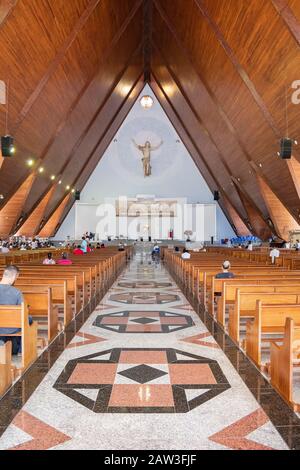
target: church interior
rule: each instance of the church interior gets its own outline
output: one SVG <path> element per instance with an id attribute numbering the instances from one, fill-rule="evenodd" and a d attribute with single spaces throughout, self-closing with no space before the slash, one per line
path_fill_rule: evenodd
<path id="1" fill-rule="evenodd" d="M 0 0 L 0 450 L 87 450 L 127 452 L 132 467 L 140 451 L 176 457 L 177 464 L 185 465 L 184 456 L 190 456 L 189 465 L 196 464 L 199 450 L 300 450 L 300 50 L 300 0 Z"/>

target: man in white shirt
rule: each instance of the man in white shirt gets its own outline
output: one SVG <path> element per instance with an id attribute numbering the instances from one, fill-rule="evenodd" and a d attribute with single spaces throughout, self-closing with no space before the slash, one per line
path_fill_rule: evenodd
<path id="1" fill-rule="evenodd" d="M 37 241 L 35 240 L 37 239 L 33 239 L 31 243 L 31 249 L 37 249 L 38 245 Z"/>
<path id="2" fill-rule="evenodd" d="M 247 248 L 249 251 L 253 251 L 253 246 L 252 242 L 250 242 Z"/>
<path id="3" fill-rule="evenodd" d="M 3 244 L 0 248 L 0 252 L 3 254 L 5 254 L 9 252 L 10 251 L 8 247 L 4 245 Z"/>
<path id="4" fill-rule="evenodd" d="M 183 259 L 190 259 L 191 257 L 190 253 L 185 249 L 184 249 L 182 254 L 181 257 Z"/>
<path id="5" fill-rule="evenodd" d="M 275 259 L 279 257 L 280 256 L 280 252 L 277 248 L 273 248 L 270 252 L 270 256 L 272 259 L 272 264 L 275 264 Z"/>

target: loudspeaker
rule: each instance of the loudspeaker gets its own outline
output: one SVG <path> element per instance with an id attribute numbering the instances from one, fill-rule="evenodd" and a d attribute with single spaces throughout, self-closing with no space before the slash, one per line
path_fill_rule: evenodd
<path id="1" fill-rule="evenodd" d="M 214 238 L 215 237 L 211 236 L 211 245 L 215 244 L 214 243 Z"/>
<path id="2" fill-rule="evenodd" d="M 280 142 L 280 157 L 283 159 L 290 159 L 292 155 L 292 139 L 287 138 L 283 138 Z"/>
<path id="3" fill-rule="evenodd" d="M 217 201 L 220 199 L 219 191 L 215 190 L 217 191 L 214 191 L 214 200 Z"/>
<path id="4" fill-rule="evenodd" d="M 80 191 L 76 190 L 78 191 L 75 191 L 75 196 L 74 194 L 75 200 L 80 200 Z"/>
<path id="5" fill-rule="evenodd" d="M 5 157 L 11 157 L 14 153 L 15 149 L 14 144 L 14 138 L 8 135 L 6 136 L 2 136 L 1 139 L 1 148 L 2 156 Z"/>
<path id="6" fill-rule="evenodd" d="M 151 242 L 152 239 L 150 235 L 148 238 L 149 243 L 150 242 Z"/>

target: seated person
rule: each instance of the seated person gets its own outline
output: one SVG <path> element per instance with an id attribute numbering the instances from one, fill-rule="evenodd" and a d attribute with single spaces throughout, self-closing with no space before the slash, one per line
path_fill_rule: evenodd
<path id="1" fill-rule="evenodd" d="M 174 249 L 175 252 L 179 252 L 180 251 L 178 246 L 175 246 Z"/>
<path id="2" fill-rule="evenodd" d="M 90 244 L 88 244 L 87 249 L 88 254 L 89 253 L 93 251 L 92 249 L 92 245 Z"/>
<path id="3" fill-rule="evenodd" d="M 181 256 L 182 259 L 190 259 L 191 257 L 191 256 L 188 250 L 184 248 Z"/>
<path id="4" fill-rule="evenodd" d="M 5 254 L 9 252 L 10 250 L 10 248 L 6 245 L 8 244 L 2 244 L 2 246 L 0 248 L 0 252 L 3 254 Z"/>
<path id="5" fill-rule="evenodd" d="M 100 243 L 98 242 L 96 246 L 96 249 L 101 249 Z"/>
<path id="6" fill-rule="evenodd" d="M 160 247 L 156 244 L 155 244 L 152 251 L 152 256 L 158 256 L 160 253 Z"/>
<path id="7" fill-rule="evenodd" d="M 105 248 L 105 244 L 103 242 L 101 245 L 101 249 Z"/>
<path id="8" fill-rule="evenodd" d="M 68 259 L 68 255 L 65 251 L 63 254 L 62 252 L 61 260 L 60 258 L 57 262 L 58 265 L 71 265 L 72 263 L 72 261 Z"/>
<path id="9" fill-rule="evenodd" d="M 125 248 L 123 243 L 119 243 L 118 247 L 118 251 L 125 251 Z"/>
<path id="10" fill-rule="evenodd" d="M 43 264 L 46 265 L 52 265 L 56 264 L 55 260 L 52 258 L 52 254 L 50 251 L 47 255 L 47 257 L 43 260 Z"/>
<path id="11" fill-rule="evenodd" d="M 21 305 L 23 301 L 23 297 L 21 292 L 13 286 L 15 282 L 19 275 L 19 267 L 12 265 L 8 265 L 4 270 L 3 276 L 0 285 L 0 305 Z M 12 354 L 16 355 L 21 352 L 21 337 L 17 336 L 8 336 L 22 331 L 18 328 L 0 328 L 0 334 L 4 336 L 0 336 L 0 340 L 4 342 L 11 341 L 12 343 Z M 31 316 L 29 316 L 29 325 L 31 325 L 33 321 Z"/>
<path id="12" fill-rule="evenodd" d="M 83 250 L 82 250 L 80 245 L 79 245 L 73 250 L 73 254 L 78 255 L 82 255 L 84 254 Z"/>
<path id="13" fill-rule="evenodd" d="M 235 277 L 233 273 L 229 271 L 231 267 L 231 265 L 229 261 L 224 261 L 222 267 L 222 272 L 217 274 L 216 274 L 215 278 L 221 279 L 224 278 L 233 278 Z"/>
<path id="14" fill-rule="evenodd" d="M 277 248 L 273 248 L 270 252 L 270 253 L 269 257 L 270 256 L 272 260 L 272 264 L 275 264 L 275 260 L 280 257 L 280 252 Z"/>

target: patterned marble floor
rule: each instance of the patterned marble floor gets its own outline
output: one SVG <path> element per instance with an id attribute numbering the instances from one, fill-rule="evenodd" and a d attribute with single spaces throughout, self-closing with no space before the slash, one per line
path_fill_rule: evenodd
<path id="1" fill-rule="evenodd" d="M 0 449 L 131 449 L 188 450 L 221 449 L 288 449 L 286 444 L 261 407 L 182 293 L 161 265 L 144 263 L 137 256 L 116 282 L 51 368 L 48 373 L 0 438 Z"/>

